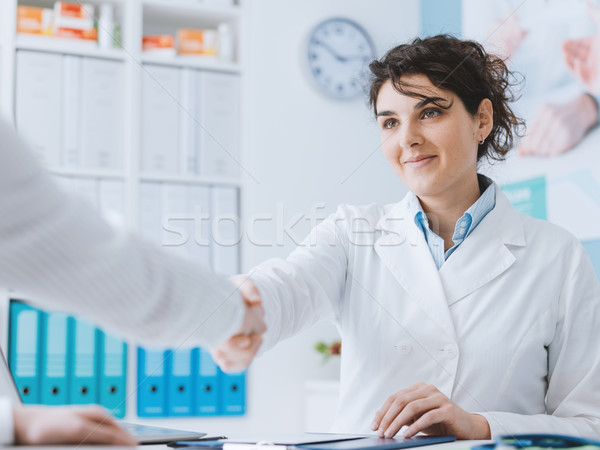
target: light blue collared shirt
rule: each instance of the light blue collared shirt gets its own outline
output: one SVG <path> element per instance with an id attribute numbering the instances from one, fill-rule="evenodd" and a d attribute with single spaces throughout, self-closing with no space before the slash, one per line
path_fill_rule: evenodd
<path id="1" fill-rule="evenodd" d="M 484 175 L 478 174 L 478 178 L 480 189 L 483 193 L 478 199 L 463 215 L 456 223 L 454 233 L 452 238 L 454 245 L 444 253 L 444 243 L 443 239 L 432 231 L 429 226 L 429 221 L 422 208 L 416 196 L 411 206 L 415 213 L 414 218 L 416 224 L 424 234 L 425 239 L 439 271 L 443 264 L 458 247 L 473 231 L 485 216 L 495 207 L 496 199 L 495 187 L 493 181 Z"/>

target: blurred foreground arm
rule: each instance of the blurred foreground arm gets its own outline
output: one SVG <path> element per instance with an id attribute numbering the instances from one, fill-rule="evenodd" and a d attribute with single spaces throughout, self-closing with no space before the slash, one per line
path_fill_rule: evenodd
<path id="1" fill-rule="evenodd" d="M 7 124 L 0 122 L 0 285 L 19 290 L 19 294 L 35 300 L 40 307 L 82 315 L 103 327 L 132 341 L 163 346 L 216 346 L 239 331 L 245 311 L 239 292 L 231 281 L 192 261 L 173 256 L 127 232 L 114 229 L 105 223 L 93 208 L 84 201 L 67 195 L 60 191 Z"/>

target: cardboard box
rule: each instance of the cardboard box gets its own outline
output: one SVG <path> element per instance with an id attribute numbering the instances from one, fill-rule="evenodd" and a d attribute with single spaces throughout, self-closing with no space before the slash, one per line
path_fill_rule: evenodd
<path id="1" fill-rule="evenodd" d="M 144 52 L 149 53 L 156 54 L 175 55 L 175 40 L 174 36 L 166 34 L 161 35 L 152 35 L 144 36 L 142 40 L 142 48 Z"/>
<path id="2" fill-rule="evenodd" d="M 26 6 L 20 5 L 17 9 L 17 33 L 44 34 L 48 35 L 51 34 L 53 22 L 53 17 L 54 13 L 52 9 L 38 7 Z"/>
<path id="3" fill-rule="evenodd" d="M 217 34 L 216 30 L 188 29 L 179 29 L 177 32 L 177 52 L 181 55 L 197 55 L 216 56 L 217 48 Z"/>
<path id="4" fill-rule="evenodd" d="M 57 1 L 54 7 L 54 17 L 53 34 L 59 37 L 72 38 L 88 40 L 97 40 L 97 31 L 94 25 L 94 5 L 83 3 L 85 4 Z"/>

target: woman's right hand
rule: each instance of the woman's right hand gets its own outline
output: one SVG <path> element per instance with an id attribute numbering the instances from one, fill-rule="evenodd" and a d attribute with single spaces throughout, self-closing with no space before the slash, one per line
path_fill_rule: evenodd
<path id="1" fill-rule="evenodd" d="M 240 292 L 246 308 L 244 319 L 240 330 L 235 335 L 210 352 L 216 363 L 226 372 L 235 372 L 243 370 L 249 366 L 259 349 L 262 342 L 262 335 L 266 330 L 266 326 L 264 320 L 264 311 L 259 291 L 249 277 L 244 275 L 239 275 L 232 278 L 232 281 L 236 286 Z"/>

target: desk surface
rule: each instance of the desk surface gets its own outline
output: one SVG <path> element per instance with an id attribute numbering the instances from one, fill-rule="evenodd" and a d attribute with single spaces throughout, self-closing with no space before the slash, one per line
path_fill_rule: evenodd
<path id="1" fill-rule="evenodd" d="M 492 442 L 491 441 L 473 440 L 465 440 L 463 441 L 458 441 L 428 446 L 418 447 L 419 449 L 444 450 L 466 450 L 476 445 Z M 109 450 L 128 449 L 131 447 L 99 446 L 52 446 L 54 447 L 42 446 L 39 447 L 31 446 L 26 447 L 10 446 L 5 448 L 18 449 L 22 450 L 24 448 L 31 450 L 37 449 L 42 450 L 47 450 L 50 448 L 53 450 L 71 450 L 75 449 L 88 450 Z M 142 450 L 174 450 L 164 445 L 145 445 L 141 446 L 138 446 L 137 449 Z"/>

